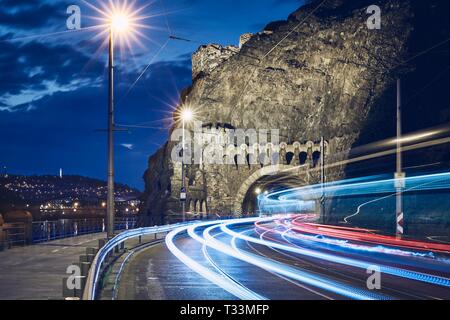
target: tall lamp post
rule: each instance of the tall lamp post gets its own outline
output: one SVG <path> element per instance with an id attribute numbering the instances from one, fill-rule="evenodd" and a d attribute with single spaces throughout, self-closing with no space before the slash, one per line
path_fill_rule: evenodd
<path id="1" fill-rule="evenodd" d="M 186 123 L 189 123 L 193 118 L 193 113 L 191 109 L 187 108 L 186 108 L 181 111 L 182 129 L 182 181 L 181 188 L 180 199 L 182 203 L 182 221 L 185 222 L 186 220 L 186 205 L 187 195 L 185 181 L 185 129 Z"/>
<path id="2" fill-rule="evenodd" d="M 321 185 L 320 204 L 320 218 L 323 224 L 326 222 L 325 211 L 325 197 L 324 186 L 326 178 L 325 175 L 325 140 L 323 136 L 321 137 L 320 148 L 320 181 Z"/>
<path id="3" fill-rule="evenodd" d="M 401 111 L 402 107 L 401 84 L 401 80 L 399 78 L 397 81 L 397 144 L 396 171 L 395 176 L 396 198 L 396 234 L 400 239 L 404 234 L 404 219 L 403 204 L 402 193 L 405 186 L 405 172 L 403 172 L 402 163 L 402 123 L 402 115 Z"/>
<path id="4" fill-rule="evenodd" d="M 114 237 L 115 207 L 114 182 L 114 133 L 115 129 L 114 118 L 114 37 L 115 33 L 124 32 L 128 26 L 128 18 L 123 14 L 118 13 L 113 15 L 110 20 L 109 33 L 109 61 L 108 65 L 109 75 L 108 115 L 108 159 L 107 182 L 107 220 L 106 218 L 107 226 L 107 237 L 110 238 Z"/>

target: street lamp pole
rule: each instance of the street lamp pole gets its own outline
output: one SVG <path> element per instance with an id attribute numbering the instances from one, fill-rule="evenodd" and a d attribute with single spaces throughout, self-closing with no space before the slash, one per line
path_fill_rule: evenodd
<path id="1" fill-rule="evenodd" d="M 114 120 L 114 38 L 113 28 L 111 25 L 109 36 L 109 63 L 108 67 L 109 71 L 109 92 L 108 115 L 108 166 L 107 189 L 107 237 L 111 239 L 114 235 L 115 208 L 114 183 Z"/>
<path id="2" fill-rule="evenodd" d="M 402 125 L 401 121 L 402 119 L 401 112 L 402 106 L 401 85 L 401 81 L 399 78 L 397 81 L 397 146 L 396 169 L 395 179 L 396 195 L 396 233 L 397 237 L 402 237 L 404 233 L 404 220 L 403 203 L 402 194 L 405 182 L 405 174 L 402 169 L 402 143 L 401 139 L 402 133 Z"/>
<path id="3" fill-rule="evenodd" d="M 181 179 L 182 179 L 181 185 L 180 196 L 180 200 L 182 203 L 182 221 L 185 222 L 186 220 L 186 210 L 187 192 L 185 182 L 186 171 L 185 166 L 186 148 L 185 143 L 186 145 L 185 138 L 186 140 L 185 134 L 186 122 L 192 121 L 194 114 L 189 108 L 185 108 L 180 111 L 180 118 L 182 122 L 182 166 L 181 171 L 182 169 L 181 175 L 182 175 Z"/>
<path id="4" fill-rule="evenodd" d="M 324 191 L 325 177 L 325 140 L 323 136 L 321 137 L 320 148 L 320 181 L 321 185 L 320 206 L 320 218 L 323 223 L 327 222 L 326 221 L 325 212 L 325 195 Z"/>
<path id="5" fill-rule="evenodd" d="M 185 120 L 183 116 L 182 121 L 182 192 L 186 192 L 185 179 L 185 131 L 185 124 L 186 118 Z M 182 221 L 185 222 L 186 218 L 186 202 L 187 198 L 182 201 Z"/>

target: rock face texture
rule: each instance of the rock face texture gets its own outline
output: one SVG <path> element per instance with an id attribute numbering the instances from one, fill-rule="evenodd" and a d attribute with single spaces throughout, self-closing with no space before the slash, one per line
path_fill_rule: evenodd
<path id="1" fill-rule="evenodd" d="M 193 79 L 207 75 L 214 71 L 218 67 L 223 63 L 239 52 L 239 48 L 234 46 L 228 46 L 224 47 L 220 45 L 216 44 L 202 45 L 192 56 L 192 75 Z"/>
<path id="2" fill-rule="evenodd" d="M 356 0 L 333 0 L 320 5 L 320 1 L 313 1 L 291 14 L 287 20 L 268 24 L 264 31 L 254 34 L 247 34 L 240 38 L 240 47 L 212 45 L 202 46 L 193 56 L 193 84 L 181 96 L 180 109 L 188 105 L 194 109 L 196 118 L 210 134 L 223 134 L 229 129 L 279 130 L 280 138 L 292 149 L 282 148 L 278 150 L 281 166 L 304 165 L 298 170 L 281 170 L 258 164 L 249 164 L 248 155 L 264 153 L 271 156 L 264 144 L 256 151 L 243 150 L 239 155 L 248 161 L 235 165 L 198 164 L 187 166 L 186 185 L 188 189 L 187 212 L 205 212 L 223 215 L 235 214 L 239 205 L 242 213 L 254 211 L 251 205 L 254 186 L 268 177 L 282 185 L 300 185 L 319 181 L 319 172 L 307 170 L 317 165 L 318 143 L 323 135 L 326 141 L 325 161 L 331 161 L 336 154 L 344 159 L 348 151 L 357 143 L 377 136 L 376 119 L 383 114 L 383 104 L 397 77 L 414 71 L 412 63 L 404 63 L 412 55 L 409 51 L 413 32 L 418 22 L 415 18 L 422 8 L 411 0 L 388 0 L 376 1 L 382 12 L 382 29 L 372 30 L 367 27 L 367 9 L 374 1 Z M 148 215 L 152 223 L 170 222 L 180 218 L 181 206 L 179 200 L 181 181 L 181 164 L 171 160 L 171 153 L 179 141 L 171 141 L 149 159 L 149 167 L 144 176 L 146 186 L 143 211 Z M 345 177 L 345 167 L 336 167 L 326 171 L 327 180 Z M 439 12 L 440 1 L 431 1 L 438 7 L 432 10 Z M 305 146 L 305 160 L 301 161 L 301 150 Z M 395 107 L 395 99 L 390 106 Z M 179 123 L 172 130 L 179 128 Z"/>

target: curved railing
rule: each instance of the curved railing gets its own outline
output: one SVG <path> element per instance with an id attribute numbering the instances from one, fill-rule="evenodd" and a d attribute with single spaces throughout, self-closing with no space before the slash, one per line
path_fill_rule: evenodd
<path id="1" fill-rule="evenodd" d="M 194 223 L 196 222 L 189 222 L 185 223 L 180 223 L 171 225 L 143 228 L 125 231 L 116 236 L 109 241 L 101 248 L 100 248 L 93 261 L 87 278 L 83 294 L 83 300 L 95 300 L 97 291 L 97 287 L 101 274 L 103 264 L 108 256 L 116 247 L 121 245 L 124 241 L 143 236 L 145 236 L 169 232 L 178 228 Z"/>

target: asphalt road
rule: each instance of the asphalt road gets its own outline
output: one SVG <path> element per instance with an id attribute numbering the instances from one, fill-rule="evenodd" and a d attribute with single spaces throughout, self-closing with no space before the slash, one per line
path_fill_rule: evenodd
<path id="1" fill-rule="evenodd" d="M 198 264 L 230 282 L 264 298 L 275 300 L 331 300 L 352 299 L 353 297 L 339 291 L 340 287 L 352 293 L 373 294 L 389 299 L 450 299 L 450 291 L 449 287 L 383 273 L 381 273 L 381 290 L 369 290 L 367 286 L 368 274 L 366 269 L 295 253 L 285 251 L 262 244 L 253 243 L 240 239 L 235 240 L 237 249 L 261 259 L 266 263 L 277 263 L 286 268 L 291 268 L 298 275 L 303 274 L 307 279 L 296 279 L 270 270 L 209 247 L 205 250 L 201 243 L 184 233 L 180 233 L 173 241 L 179 250 Z M 118 290 L 118 299 L 158 300 L 163 299 L 183 300 L 238 299 L 238 297 L 223 288 L 224 286 L 208 280 L 171 253 L 165 243 L 142 252 L 134 257 L 125 268 Z M 332 254 L 342 258 L 348 258 L 367 262 L 371 264 L 430 274 L 448 280 L 450 275 L 448 254 L 440 253 L 432 258 L 426 257 L 407 256 L 395 254 L 370 254 L 358 251 L 339 251 L 333 246 L 314 243 L 287 241 L 278 233 L 265 235 L 265 239 L 289 246 L 296 246 L 322 254 Z M 235 231 L 259 239 L 261 233 L 252 224 L 235 227 Z M 221 243 L 229 245 L 234 238 L 217 228 L 211 231 L 211 236 Z M 313 280 L 329 283 L 332 289 L 322 285 L 316 285 Z M 198 228 L 195 233 L 200 237 L 206 228 Z M 275 229 L 280 227 L 269 223 L 267 227 Z"/>

